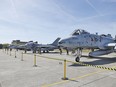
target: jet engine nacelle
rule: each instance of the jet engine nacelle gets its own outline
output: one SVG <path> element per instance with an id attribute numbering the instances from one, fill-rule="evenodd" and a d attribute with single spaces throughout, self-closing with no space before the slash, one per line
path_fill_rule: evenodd
<path id="1" fill-rule="evenodd" d="M 90 57 L 94 57 L 104 55 L 109 54 L 113 52 L 113 50 L 96 50 L 98 51 L 90 52 L 89 55 Z"/>

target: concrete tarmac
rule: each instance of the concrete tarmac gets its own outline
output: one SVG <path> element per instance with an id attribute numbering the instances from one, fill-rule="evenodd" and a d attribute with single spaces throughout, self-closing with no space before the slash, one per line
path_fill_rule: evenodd
<path id="1" fill-rule="evenodd" d="M 66 73 L 66 77 L 69 79 L 67 80 L 60 79 L 64 77 L 64 61 L 61 61 L 65 59 L 67 60 L 74 61 L 75 61 L 75 56 L 71 55 L 66 55 L 66 53 L 64 53 L 61 55 L 58 53 L 53 53 L 37 54 L 36 59 L 36 63 L 37 67 L 34 67 L 34 54 L 33 54 L 30 52 L 27 53 L 29 54 L 23 54 L 23 61 L 21 61 L 22 55 L 22 51 L 16 51 L 16 59 L 15 56 L 15 51 L 11 51 L 11 57 L 10 54 L 9 50 L 8 53 L 2 50 L 0 50 L 0 87 L 115 87 L 116 85 L 116 71 L 109 70 L 98 68 L 97 68 L 90 66 L 84 66 L 82 65 L 69 62 L 67 62 Z M 101 66 L 106 67 L 116 68 L 116 53 L 114 53 L 107 55 L 93 58 L 89 58 L 87 55 L 87 53 L 83 53 L 83 55 L 80 61 L 86 64 Z M 57 60 L 60 59 L 62 59 L 61 60 Z"/>

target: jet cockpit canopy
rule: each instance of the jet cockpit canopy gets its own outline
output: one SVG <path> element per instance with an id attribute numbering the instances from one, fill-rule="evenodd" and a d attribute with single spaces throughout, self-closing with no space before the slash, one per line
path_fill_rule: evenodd
<path id="1" fill-rule="evenodd" d="M 90 34 L 90 33 L 84 30 L 80 29 L 76 29 L 76 31 L 75 29 L 71 35 L 73 36 L 74 35 L 86 34 Z"/>

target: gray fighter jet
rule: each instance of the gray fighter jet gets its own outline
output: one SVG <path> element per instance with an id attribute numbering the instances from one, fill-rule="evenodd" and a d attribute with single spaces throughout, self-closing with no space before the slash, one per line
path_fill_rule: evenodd
<path id="1" fill-rule="evenodd" d="M 10 45 L 9 44 L 8 49 L 14 49 L 18 50 L 19 49 L 23 49 L 24 51 L 25 48 L 21 46 L 23 45 Z"/>
<path id="2" fill-rule="evenodd" d="M 115 39 L 111 37 L 111 36 L 110 34 L 106 35 L 91 34 L 88 32 L 84 30 L 78 29 L 79 30 L 75 30 L 72 34 L 71 37 L 64 39 L 63 39 L 59 42 L 59 46 L 66 48 L 75 49 L 77 50 L 77 56 L 75 60 L 77 62 L 79 62 L 82 54 L 82 49 L 86 48 L 88 49 L 92 49 L 92 53 L 91 51 L 89 54 L 90 57 L 94 57 L 107 54 L 114 52 L 116 49 L 116 36 Z M 94 52 L 94 49 L 98 49 L 96 50 Z"/>
<path id="3" fill-rule="evenodd" d="M 32 53 L 36 53 L 36 51 L 39 51 L 40 54 L 42 50 L 45 54 L 45 52 L 53 51 L 54 49 L 58 49 L 58 42 L 60 39 L 61 38 L 57 38 L 52 44 L 39 44 L 36 42 L 29 42 L 27 43 L 23 46 L 21 46 L 26 48 L 24 49 L 30 49 L 34 52 Z"/>

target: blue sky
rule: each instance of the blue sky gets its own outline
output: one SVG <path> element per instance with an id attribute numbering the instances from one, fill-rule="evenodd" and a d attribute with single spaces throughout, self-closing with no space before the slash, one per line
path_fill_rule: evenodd
<path id="1" fill-rule="evenodd" d="M 52 42 L 58 37 L 64 38 L 69 36 L 75 29 L 86 29 L 84 30 L 91 32 L 89 33 L 94 33 L 98 32 L 100 34 L 105 33 L 103 34 L 108 34 L 108 33 L 112 34 L 113 38 L 116 34 L 116 0 L 0 0 L 0 43 L 11 43 L 12 40 L 16 40 L 17 39 L 23 41 L 31 41 L 29 40 L 37 41 L 40 43 L 50 43 Z"/>

